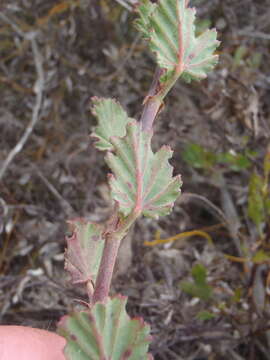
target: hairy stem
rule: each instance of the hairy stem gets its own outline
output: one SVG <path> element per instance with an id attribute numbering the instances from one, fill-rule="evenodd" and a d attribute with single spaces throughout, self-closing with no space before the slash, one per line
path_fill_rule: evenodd
<path id="1" fill-rule="evenodd" d="M 141 209 L 137 206 L 131 214 L 122 223 L 118 228 L 117 226 L 118 220 L 117 209 L 112 218 L 113 219 L 112 224 L 108 225 L 108 231 L 106 235 L 105 245 L 102 256 L 95 287 L 93 297 L 91 300 L 91 305 L 97 302 L 103 302 L 109 294 L 110 287 L 114 268 L 118 251 L 121 241 L 125 236 L 130 227 L 141 214 Z M 177 80 L 181 74 L 182 68 L 175 71 L 175 75 L 171 77 L 168 81 L 160 85 L 160 78 L 163 74 L 163 70 L 157 67 L 151 87 L 144 101 L 144 107 L 141 119 L 141 127 L 142 131 L 152 131 L 153 123 L 157 115 L 165 97 Z"/>
<path id="2" fill-rule="evenodd" d="M 119 236 L 108 235 L 106 239 L 102 257 L 96 282 L 96 285 L 93 297 L 93 304 L 99 301 L 103 302 L 106 298 L 108 296 L 114 268 L 115 263 L 118 251 L 122 238 Z"/>
<path id="3" fill-rule="evenodd" d="M 140 120 L 141 122 L 141 127 L 143 131 L 151 131 L 155 117 L 156 117 L 160 108 L 162 104 L 162 98 L 155 96 L 158 92 L 159 88 L 159 81 L 162 74 L 162 70 L 159 68 L 157 68 L 154 75 L 154 78 L 149 91 L 144 100 L 144 106 L 142 115 Z"/>
<path id="4" fill-rule="evenodd" d="M 153 126 L 154 121 L 157 115 L 163 104 L 163 100 L 168 93 L 171 89 L 177 80 L 181 75 L 183 71 L 183 66 L 182 62 L 176 67 L 174 75 L 167 81 L 163 83 L 160 83 L 160 79 L 164 72 L 162 69 L 158 68 L 156 70 L 152 84 L 148 93 L 144 100 L 144 106 L 142 114 L 140 121 L 141 121 L 141 127 L 143 131 L 151 131 Z"/>
<path id="5" fill-rule="evenodd" d="M 142 210 L 137 205 L 128 218 L 124 220 L 117 229 L 117 209 L 112 218 L 114 223 L 113 227 L 108 226 L 108 232 L 106 236 L 105 244 L 99 269 L 93 296 L 91 303 L 102 302 L 105 300 L 109 293 L 113 272 L 119 247 L 122 240 L 131 226 L 140 215 Z M 153 123 L 162 105 L 164 98 L 173 86 L 181 74 L 183 69 L 181 60 L 181 66 L 177 67 L 174 75 L 166 82 L 161 85 L 160 83 L 160 79 L 164 72 L 161 68 L 157 68 L 155 72 L 154 78 L 149 91 L 144 101 L 144 106 L 141 118 L 141 127 L 142 131 L 152 131 Z"/>
<path id="6" fill-rule="evenodd" d="M 153 97 L 149 99 L 148 99 L 145 107 L 144 107 L 141 119 L 141 126 L 143 131 L 151 131 L 153 124 L 154 121 L 157 115 L 162 104 L 162 100 L 161 100 L 158 98 Z"/>
<path id="7" fill-rule="evenodd" d="M 121 241 L 126 235 L 128 231 L 133 224 L 140 215 L 140 213 L 134 211 L 123 221 L 117 229 L 110 229 L 111 224 L 108 225 L 109 232 L 106 236 L 104 248 L 96 282 L 93 296 L 91 300 L 91 305 L 93 305 L 97 302 L 102 302 L 108 297 L 112 278 L 114 268 L 119 248 Z M 114 226 L 117 227 L 116 217 L 114 221 Z M 113 214 L 112 219 L 114 218 L 116 214 Z"/>

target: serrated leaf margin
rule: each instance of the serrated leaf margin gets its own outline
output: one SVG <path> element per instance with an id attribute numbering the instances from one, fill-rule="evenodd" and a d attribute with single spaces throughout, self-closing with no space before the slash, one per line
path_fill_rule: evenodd
<path id="1" fill-rule="evenodd" d="M 94 146 L 99 150 L 104 151 L 108 151 L 113 150 L 113 146 L 110 140 L 111 136 L 124 136 L 126 133 L 126 124 L 133 119 L 129 118 L 126 112 L 122 107 L 119 102 L 114 99 L 108 98 L 104 98 L 92 97 L 92 114 L 97 118 L 98 122 L 97 126 L 93 130 L 91 136 L 95 141 Z"/>
<path id="2" fill-rule="evenodd" d="M 125 217 L 134 211 L 150 217 L 157 218 L 161 215 L 165 215 L 169 214 L 177 197 L 179 196 L 182 183 L 180 175 L 173 177 L 172 174 L 173 169 L 168 161 L 172 155 L 170 147 L 164 146 L 154 154 L 151 149 L 151 144 L 152 132 L 147 132 L 141 131 L 140 126 L 136 121 L 127 124 L 127 134 L 124 138 L 112 137 L 111 140 L 114 147 L 114 153 L 109 152 L 106 156 L 105 160 L 114 173 L 109 175 L 109 182 L 111 189 L 112 197 L 119 205 L 120 213 L 121 211 Z"/>
<path id="3" fill-rule="evenodd" d="M 58 333 L 68 340 L 64 351 L 67 360 L 123 360 L 152 359 L 151 354 L 147 353 L 149 344 L 151 340 L 150 331 L 150 327 L 140 318 L 136 318 L 130 319 L 125 309 L 127 298 L 120 295 L 111 298 L 107 298 L 105 303 L 97 303 L 88 311 L 73 312 L 73 314 L 64 316 L 60 321 L 58 325 Z"/>
<path id="4" fill-rule="evenodd" d="M 67 247 L 65 251 L 65 270 L 68 271 L 71 277 L 73 284 L 84 284 L 88 282 L 94 283 L 95 282 L 104 245 L 104 240 L 102 237 L 103 230 L 104 230 L 102 225 L 89 221 L 83 218 L 78 218 L 67 221 L 67 222 L 72 229 L 72 236 L 66 236 Z"/>
<path id="5" fill-rule="evenodd" d="M 152 4 L 150 0 L 141 0 L 137 10 L 139 17 L 135 22 L 136 27 L 149 42 L 150 49 L 156 56 L 158 65 L 167 71 L 161 79 L 164 82 L 173 76 L 175 71 L 181 74 L 182 78 L 188 82 L 192 80 L 200 80 L 206 77 L 208 72 L 211 71 L 218 61 L 218 56 L 213 53 L 219 45 L 219 41 L 216 40 L 217 34 L 215 29 L 207 30 L 197 37 L 195 37 L 195 26 L 194 24 L 196 12 L 195 8 L 189 8 L 186 0 L 159 0 L 157 4 Z"/>

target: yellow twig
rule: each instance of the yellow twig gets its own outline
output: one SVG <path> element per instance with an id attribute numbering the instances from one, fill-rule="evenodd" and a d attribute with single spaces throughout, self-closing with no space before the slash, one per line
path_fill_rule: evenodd
<path id="1" fill-rule="evenodd" d="M 61 14 L 62 13 L 68 10 L 73 6 L 77 6 L 79 5 L 79 1 L 77 0 L 73 0 L 69 1 L 64 1 L 57 4 L 52 7 L 47 14 L 43 17 L 38 19 L 37 23 L 41 26 L 48 23 L 49 20 L 55 15 Z"/>
<path id="2" fill-rule="evenodd" d="M 213 226 L 197 230 L 196 230 L 180 233 L 172 237 L 171 237 L 164 239 L 160 239 L 160 232 L 156 232 L 156 237 L 154 241 L 148 241 L 144 242 L 144 245 L 149 246 L 154 246 L 158 244 L 163 244 L 172 242 L 176 240 L 182 239 L 187 237 L 196 236 L 200 236 L 204 238 L 211 244 L 213 243 L 211 236 L 205 231 L 210 231 L 221 227 L 225 225 L 223 224 L 218 224 Z"/>
<path id="3" fill-rule="evenodd" d="M 241 263 L 245 263 L 250 259 L 246 258 L 238 257 L 230 255 L 224 254 L 224 257 L 229 260 L 235 262 Z"/>

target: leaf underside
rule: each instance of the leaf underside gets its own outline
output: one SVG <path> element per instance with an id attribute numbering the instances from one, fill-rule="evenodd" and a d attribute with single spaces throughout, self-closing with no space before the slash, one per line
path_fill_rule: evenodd
<path id="1" fill-rule="evenodd" d="M 153 154 L 151 147 L 151 143 L 152 133 L 141 131 L 138 123 L 135 120 L 127 125 L 127 134 L 124 138 L 114 137 L 110 138 L 114 148 L 114 153 L 109 152 L 106 157 L 106 162 L 113 171 L 114 174 L 110 176 L 109 181 L 113 199 L 118 202 L 120 211 L 126 216 L 130 214 L 133 209 L 144 215 L 156 218 L 161 215 L 165 215 L 170 212 L 174 202 L 180 193 L 181 180 L 180 176 L 172 177 L 172 167 L 168 162 L 172 155 L 171 149 L 167 146 L 163 146 L 157 153 Z"/>
<path id="2" fill-rule="evenodd" d="M 112 150 L 113 148 L 110 139 L 111 136 L 124 136 L 126 132 L 126 126 L 128 122 L 132 120 L 123 109 L 120 104 L 116 101 L 112 99 L 106 99 L 94 97 L 93 96 L 92 101 L 93 105 L 92 112 L 98 119 L 98 124 L 91 135 L 94 139 L 98 140 L 95 143 L 95 147 L 100 150 Z"/>
<path id="3" fill-rule="evenodd" d="M 105 303 L 97 303 L 87 312 L 77 312 L 70 316 L 64 316 L 61 320 L 58 326 L 58 332 L 67 339 L 67 344 L 64 351 L 65 355 L 68 360 L 140 360 L 152 359 L 151 355 L 147 353 L 150 340 L 150 327 L 144 323 L 142 319 L 130 319 L 125 310 L 127 300 L 124 297 L 119 296 L 112 298 L 108 298 Z"/>
<path id="4" fill-rule="evenodd" d="M 71 226 L 73 231 L 72 236 L 67 237 L 67 248 L 65 252 L 65 269 L 70 273 L 73 284 L 85 283 L 89 281 L 94 284 L 97 274 L 101 258 L 104 245 L 104 241 L 102 238 L 103 227 L 101 225 L 89 222 L 81 218 L 68 221 Z"/>
<path id="5" fill-rule="evenodd" d="M 167 74 L 163 77 L 165 79 L 168 73 L 175 71 L 181 64 L 182 76 L 186 81 L 197 80 L 205 78 L 207 74 L 216 64 L 218 60 L 218 56 L 213 54 L 219 44 L 216 38 L 217 34 L 215 29 L 207 30 L 197 37 L 195 35 L 195 18 L 196 10 L 192 8 L 187 8 L 185 0 L 160 0 L 154 4 L 149 0 L 140 0 L 141 5 L 138 7 L 139 19 L 135 22 L 138 29 L 149 42 L 150 50 L 156 54 L 157 62 L 160 67 L 167 70 Z"/>

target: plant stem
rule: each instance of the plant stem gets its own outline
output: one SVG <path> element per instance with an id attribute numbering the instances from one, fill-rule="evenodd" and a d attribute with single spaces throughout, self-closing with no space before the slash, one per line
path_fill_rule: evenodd
<path id="1" fill-rule="evenodd" d="M 144 107 L 141 119 L 141 124 L 143 132 L 144 131 L 151 131 L 153 124 L 154 121 L 162 104 L 162 100 L 152 97 L 151 99 L 147 100 L 146 106 Z"/>
<path id="2" fill-rule="evenodd" d="M 124 220 L 122 224 L 117 228 L 118 219 L 117 210 L 112 217 L 112 224 L 108 225 L 104 248 L 96 282 L 93 296 L 91 300 L 91 305 L 97 302 L 103 302 L 108 296 L 109 292 L 114 268 L 118 251 L 121 241 L 125 236 L 130 227 L 141 214 L 141 209 L 136 207 L 135 207 L 132 213 Z M 162 105 L 164 97 L 166 96 L 181 74 L 182 70 L 182 65 L 175 72 L 173 76 L 160 86 L 160 78 L 164 72 L 161 68 L 157 68 L 155 72 L 154 78 L 149 91 L 144 101 L 144 107 L 141 119 L 141 127 L 142 131 L 152 131 L 153 123 Z"/>
<path id="3" fill-rule="evenodd" d="M 96 285 L 92 301 L 94 305 L 97 301 L 103 302 L 106 298 L 108 296 L 113 273 L 113 271 L 118 251 L 122 238 L 118 235 L 119 236 L 108 235 L 105 241 L 105 244 L 101 261 L 97 278 Z"/>
<path id="4" fill-rule="evenodd" d="M 91 300 L 91 306 L 97 302 L 102 302 L 105 300 L 109 293 L 113 272 L 117 256 L 118 250 L 122 240 L 126 235 L 128 231 L 132 225 L 141 214 L 134 211 L 121 223 L 117 229 L 118 217 L 116 208 L 116 213 L 112 215 L 112 223 L 108 225 L 109 232 L 107 233 L 101 261 L 96 282 L 93 296 Z M 112 227 L 110 230 L 110 225 Z"/>
<path id="5" fill-rule="evenodd" d="M 144 100 L 144 106 L 142 115 L 140 120 L 141 126 L 142 131 L 152 131 L 153 123 L 157 115 L 163 104 L 163 100 L 173 86 L 177 80 L 182 74 L 183 68 L 182 62 L 181 61 L 178 67 L 177 67 L 173 76 L 164 83 L 160 83 L 160 78 L 164 73 L 163 69 L 157 68 L 155 72 L 154 78 L 149 91 L 147 95 Z"/>
<path id="6" fill-rule="evenodd" d="M 162 104 L 162 98 L 155 96 L 158 92 L 159 88 L 159 80 L 163 72 L 158 66 L 155 72 L 152 84 L 146 97 L 145 96 L 143 112 L 140 120 L 141 122 L 141 127 L 143 131 L 151 131 L 153 124 L 155 118 Z"/>

